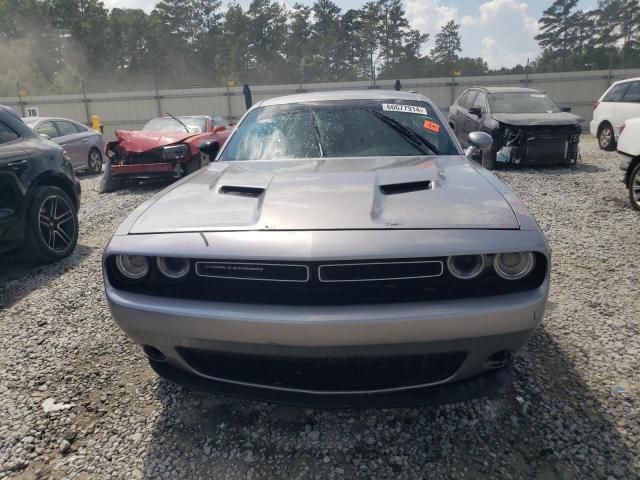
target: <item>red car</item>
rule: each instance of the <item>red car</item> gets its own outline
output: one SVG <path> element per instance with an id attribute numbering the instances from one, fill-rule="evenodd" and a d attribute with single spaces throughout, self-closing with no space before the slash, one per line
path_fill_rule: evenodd
<path id="1" fill-rule="evenodd" d="M 139 131 L 131 131 L 117 130 L 115 133 L 117 140 L 106 144 L 105 153 L 108 160 L 100 189 L 101 193 L 114 190 L 122 186 L 128 181 L 137 181 L 162 177 L 179 178 L 194 172 L 202 167 L 205 162 L 198 147 L 205 141 L 214 140 L 223 145 L 232 130 L 221 116 L 172 116 L 157 118 L 150 121 Z"/>

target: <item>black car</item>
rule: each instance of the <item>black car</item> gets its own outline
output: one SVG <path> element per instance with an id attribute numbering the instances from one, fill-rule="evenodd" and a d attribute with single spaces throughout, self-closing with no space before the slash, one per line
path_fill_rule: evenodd
<path id="1" fill-rule="evenodd" d="M 32 130 L 9 108 L 0 105 L 0 254 L 9 253 L 22 247 L 26 257 L 37 262 L 47 263 L 59 260 L 71 254 L 76 246 L 79 231 L 77 214 L 80 204 L 80 185 L 74 174 L 73 169 L 63 149 L 56 144 L 41 137 Z"/>
<path id="2" fill-rule="evenodd" d="M 572 164 L 577 161 L 579 153 L 578 147 L 581 130 L 581 118 L 570 113 L 570 107 L 560 108 L 541 90 L 529 88 L 501 87 L 475 87 L 465 90 L 450 108 L 449 123 L 462 145 L 467 146 L 469 132 L 480 131 L 489 133 L 493 138 L 492 150 L 481 153 L 482 166 L 491 170 L 497 164 L 551 164 L 555 163 Z"/>

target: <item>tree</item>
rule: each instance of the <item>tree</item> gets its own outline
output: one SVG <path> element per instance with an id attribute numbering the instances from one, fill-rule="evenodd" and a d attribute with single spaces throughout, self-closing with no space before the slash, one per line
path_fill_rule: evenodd
<path id="1" fill-rule="evenodd" d="M 559 56 L 561 60 L 562 69 L 566 65 L 569 52 L 575 42 L 575 30 L 573 27 L 576 20 L 575 9 L 579 0 L 555 0 L 551 6 L 544 10 L 543 15 L 539 22 L 541 33 L 534 37 L 539 42 L 540 46 L 548 50 L 549 53 Z"/>
<path id="2" fill-rule="evenodd" d="M 435 47 L 431 50 L 431 55 L 435 63 L 445 67 L 450 75 L 458 58 L 458 54 L 461 50 L 460 24 L 456 24 L 453 20 L 443 26 L 441 30 L 436 36 Z"/>

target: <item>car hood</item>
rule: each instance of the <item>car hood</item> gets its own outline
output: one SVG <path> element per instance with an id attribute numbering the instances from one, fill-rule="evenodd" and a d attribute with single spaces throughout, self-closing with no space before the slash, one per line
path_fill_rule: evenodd
<path id="1" fill-rule="evenodd" d="M 152 233 L 257 230 L 421 229 L 519 229 L 518 221 L 511 207 L 502 194 L 462 156 L 441 157 L 406 157 L 319 159 L 311 160 L 218 162 L 162 194 L 131 222 L 130 234 Z"/>
<path id="2" fill-rule="evenodd" d="M 197 135 L 195 134 L 186 132 L 150 131 L 132 131 L 116 130 L 115 135 L 122 148 L 126 151 L 134 153 L 139 153 L 155 149 L 156 148 L 181 142 Z"/>
<path id="3" fill-rule="evenodd" d="M 560 112 L 556 113 L 521 114 L 492 113 L 492 118 L 504 124 L 516 126 L 545 126 L 576 125 L 583 121 L 582 118 L 573 114 L 565 112 Z"/>

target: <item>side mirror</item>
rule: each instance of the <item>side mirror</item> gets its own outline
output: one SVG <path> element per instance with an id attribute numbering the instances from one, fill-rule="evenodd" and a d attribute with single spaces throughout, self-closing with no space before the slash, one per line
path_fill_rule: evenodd
<path id="1" fill-rule="evenodd" d="M 223 125 L 216 125 L 211 132 L 216 133 L 226 130 L 226 127 Z"/>
<path id="2" fill-rule="evenodd" d="M 572 111 L 572 108 L 569 106 L 565 106 L 561 108 L 561 111 L 564 112 L 568 113 Z"/>
<path id="3" fill-rule="evenodd" d="M 212 161 L 216 156 L 220 150 L 220 145 L 218 141 L 214 140 L 204 141 L 199 147 L 201 152 L 209 157 Z"/>
<path id="4" fill-rule="evenodd" d="M 49 140 L 52 138 L 46 134 L 40 133 L 40 137 L 45 138 L 43 139 Z"/>
<path id="5" fill-rule="evenodd" d="M 469 134 L 468 139 L 468 143 L 472 146 L 480 150 L 484 150 L 488 148 L 492 145 L 493 141 L 492 137 L 488 133 L 479 131 L 474 131 Z"/>
<path id="6" fill-rule="evenodd" d="M 474 106 L 469 109 L 469 114 L 474 115 L 478 117 L 481 117 L 482 115 L 482 109 L 479 107 Z"/>

